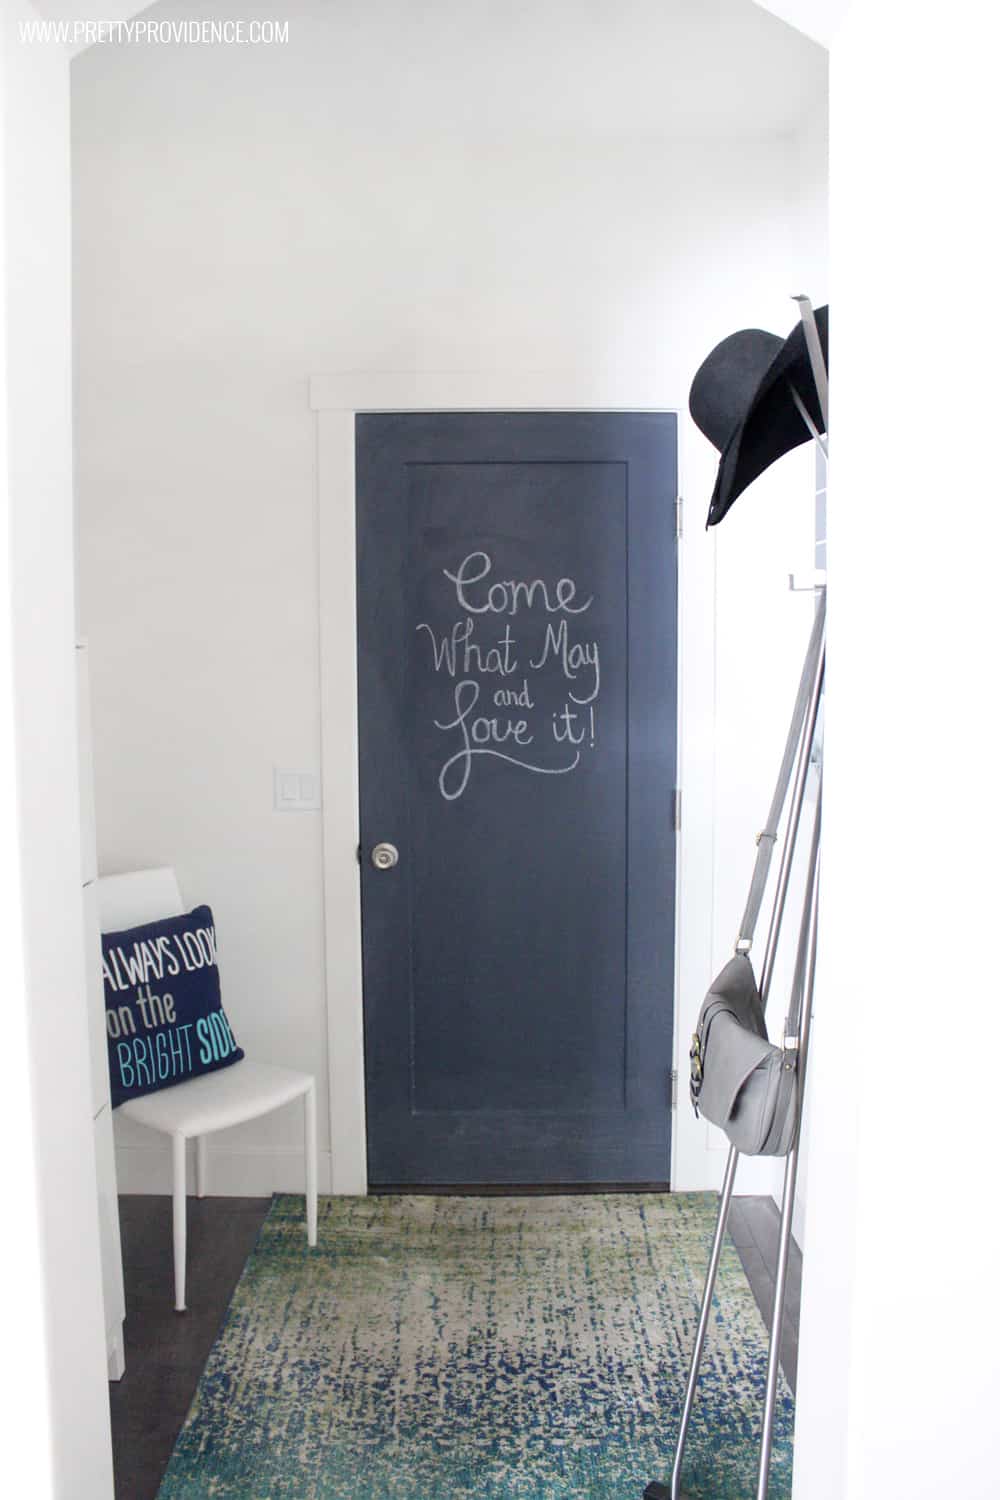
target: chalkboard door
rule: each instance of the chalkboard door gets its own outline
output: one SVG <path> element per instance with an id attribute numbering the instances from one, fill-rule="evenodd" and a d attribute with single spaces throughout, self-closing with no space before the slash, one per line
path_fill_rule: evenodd
<path id="1" fill-rule="evenodd" d="M 676 761 L 676 418 L 670 413 L 509 413 L 359 414 L 356 427 L 362 907 L 369 1178 L 372 1185 L 664 1183 L 668 1179 L 675 879 L 672 803 Z"/>

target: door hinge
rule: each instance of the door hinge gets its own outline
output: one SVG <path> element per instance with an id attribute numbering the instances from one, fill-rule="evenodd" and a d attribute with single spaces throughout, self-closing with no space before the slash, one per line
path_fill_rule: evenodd
<path id="1" fill-rule="evenodd" d="M 674 832 L 679 832 L 681 828 L 681 788 L 675 788 L 672 795 L 672 814 L 673 828 Z"/>
<path id="2" fill-rule="evenodd" d="M 683 536 L 683 499 L 679 494 L 675 500 L 675 535 L 678 540 Z"/>
<path id="3" fill-rule="evenodd" d="M 678 1102 L 678 1073 L 676 1069 L 672 1069 L 669 1076 L 670 1106 L 672 1110 L 676 1110 Z"/>

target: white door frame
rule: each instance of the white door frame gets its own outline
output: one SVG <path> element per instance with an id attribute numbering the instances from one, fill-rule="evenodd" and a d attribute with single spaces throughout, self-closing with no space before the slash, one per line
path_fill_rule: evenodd
<path id="1" fill-rule="evenodd" d="M 553 410 L 679 411 L 655 380 L 585 372 L 345 372 L 312 376 L 309 405 L 317 414 L 318 541 L 325 949 L 332 1186 L 335 1194 L 366 1194 L 367 1180 L 361 942 L 356 614 L 355 415 L 364 411 Z M 704 982 L 711 942 L 712 861 L 697 854 L 705 843 L 682 835 L 678 838 L 675 963 L 675 1068 L 684 1049 L 678 1039 L 687 1032 L 685 971 L 690 967 Z M 710 672 L 684 674 L 684 579 L 679 546 L 678 783 L 685 786 L 685 821 L 689 828 L 707 815 L 710 844 L 712 772 L 703 755 L 690 760 L 702 768 L 696 778 L 687 777 L 686 739 L 691 732 L 705 745 L 705 714 L 712 715 Z M 678 1188 L 704 1184 L 704 1131 L 687 1127 L 689 1111 L 675 1111 L 671 1134 L 671 1183 Z M 712 634 L 696 628 L 693 638 L 703 665 L 706 648 L 711 662 Z M 699 699 L 694 715 L 685 707 L 685 679 L 695 686 Z M 698 594 L 715 591 L 711 567 L 703 564 Z"/>

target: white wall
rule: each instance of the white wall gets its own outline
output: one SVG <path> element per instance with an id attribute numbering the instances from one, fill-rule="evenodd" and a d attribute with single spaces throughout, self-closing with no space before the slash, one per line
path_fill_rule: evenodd
<path id="1" fill-rule="evenodd" d="M 756 134 L 725 90 L 693 89 L 676 6 L 593 7 L 575 28 L 557 5 L 531 11 L 544 70 L 522 47 L 491 54 L 461 7 L 434 46 L 405 29 L 406 8 L 296 5 L 288 46 L 276 50 L 95 48 L 73 63 L 78 452 L 83 617 L 91 647 L 99 835 L 104 869 L 172 861 L 187 895 L 214 903 L 223 947 L 226 991 L 241 1042 L 261 1055 L 326 1074 L 320 819 L 271 811 L 272 765 L 317 769 L 319 756 L 314 418 L 306 406 L 306 376 L 329 371 L 594 369 L 610 384 L 641 380 L 665 406 L 685 407 L 692 372 L 718 338 L 747 323 L 787 332 L 805 272 L 822 257 L 803 179 L 801 145 L 790 120 L 760 113 Z M 787 571 L 811 563 L 812 469 L 805 452 L 789 458 L 736 506 L 716 539 L 701 530 L 717 455 L 685 419 L 682 480 L 688 503 L 682 630 L 684 799 L 679 1038 L 689 1034 L 709 974 L 731 943 L 809 621 L 807 601 L 787 595 Z M 297 1183 L 298 1123 L 292 1111 L 229 1136 L 212 1180 L 235 1191 Z M 749 5 L 727 4 L 735 44 L 776 50 L 795 98 L 824 95 L 824 54 Z M 681 1095 L 675 1183 L 707 1186 L 722 1168 Z M 167 1157 L 123 1130 L 122 1184 L 164 1189 Z M 700 137 L 679 134 L 676 95 L 698 103 Z M 651 52 L 649 26 L 657 14 L 672 16 L 672 50 Z M 581 74 L 589 83 L 578 102 L 565 92 Z M 723 612 L 715 635 L 716 570 Z"/>
<path id="2" fill-rule="evenodd" d="M 0 300 L 0 650 L 0 895 L 3 899 L 7 1005 L 4 1086 L 0 1093 L 0 1128 L 6 1141 L 22 1139 L 34 1108 L 31 1049 L 24 948 L 21 855 L 18 820 L 13 686 L 14 650 L 10 604 L 10 501 L 8 440 L 9 356 L 6 324 L 7 250 L 6 122 L 0 112 L 0 278 L 5 294 Z M 8 1342 L 22 1352 L 19 1361 L 6 1361 L 0 1377 L 0 1438 L 7 1454 L 22 1453 L 10 1480 L 23 1484 L 33 1472 L 39 1495 L 49 1497 L 53 1490 L 52 1415 L 49 1387 L 44 1278 L 41 1263 L 41 1189 L 39 1163 L 34 1148 L 8 1153 L 6 1176 L 10 1202 L 20 1205 L 20 1232 L 6 1236 L 1 1271 L 8 1283 L 19 1287 L 18 1305 L 8 1323 Z M 6 20 L 0 35 L 0 79 L 5 83 L 10 71 Z"/>
<path id="3" fill-rule="evenodd" d="M 806 1500 L 935 1500 L 943 1494 L 982 1500 L 997 1494 L 995 1439 L 1000 1390 L 1000 1315 L 993 1289 L 996 1259 L 995 1161 L 996 1061 L 1000 1051 L 995 952 L 1000 804 L 995 776 L 998 510 L 990 444 L 996 425 L 996 236 L 993 194 L 998 116 L 994 71 L 1000 32 L 995 8 L 964 0 L 944 9 L 868 0 L 853 8 L 831 51 L 831 264 L 836 308 L 830 511 L 830 652 L 825 843 L 813 1084 L 812 1191 L 807 1215 L 799 1374 L 795 1494 Z"/>
<path id="4" fill-rule="evenodd" d="M 4 482 L 9 512 L 9 570 L 1 578 L 3 619 L 12 625 L 4 653 L 4 696 L 12 690 L 18 798 L 18 890 L 5 912 L 15 929 L 5 943 L 5 1002 L 10 1012 L 3 1103 L 19 1102 L 19 1117 L 4 1133 L 8 1156 L 27 1171 L 24 1198 L 7 1182 L 9 1201 L 16 1206 L 7 1231 L 37 1264 L 5 1282 L 12 1325 L 6 1343 L 12 1388 L 2 1403 L 4 1420 L 16 1423 L 4 1437 L 5 1479 L 19 1493 L 70 1500 L 109 1500 L 112 1480 L 84 978 L 76 709 L 71 446 L 69 64 L 60 48 L 21 44 L 17 26 L 36 15 L 23 0 L 7 0 L 2 12 L 4 424 L 8 435 Z M 44 1295 L 44 1330 L 39 1344 L 38 1295 Z M 17 1330 L 17 1314 L 28 1311 L 27 1327 Z M 31 1459 L 30 1473 L 19 1479 L 25 1456 Z M 4 781 L 5 813 L 11 784 Z"/>

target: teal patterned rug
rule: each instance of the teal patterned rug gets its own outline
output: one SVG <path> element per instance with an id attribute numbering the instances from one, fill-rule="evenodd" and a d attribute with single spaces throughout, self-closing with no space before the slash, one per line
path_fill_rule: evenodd
<path id="1" fill-rule="evenodd" d="M 648 1479 L 667 1480 L 717 1201 L 713 1194 L 618 1195 L 507 1198 L 391 1197 L 320 1199 L 319 1247 L 307 1249 L 301 1197 L 277 1196 L 239 1283 L 160 1489 L 158 1500 L 639 1500 Z M 755 1461 L 766 1360 L 766 1333 L 734 1247 L 726 1243 L 686 1466 L 685 1487 L 694 1500 L 744 1500 L 755 1493 Z M 781 1381 L 772 1487 L 774 1500 L 790 1495 L 793 1411 L 791 1394 Z"/>

